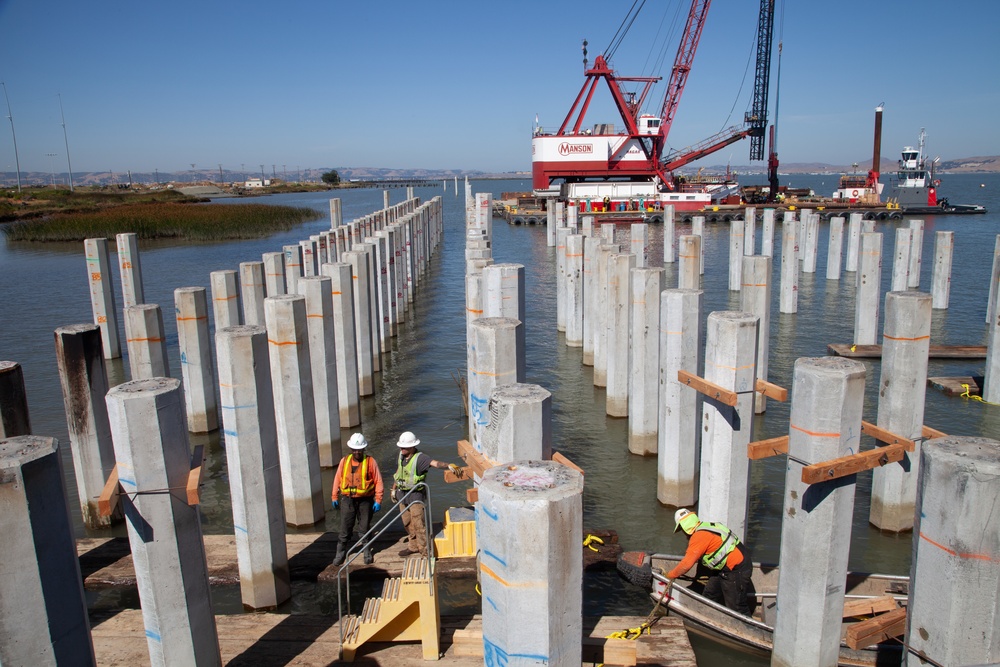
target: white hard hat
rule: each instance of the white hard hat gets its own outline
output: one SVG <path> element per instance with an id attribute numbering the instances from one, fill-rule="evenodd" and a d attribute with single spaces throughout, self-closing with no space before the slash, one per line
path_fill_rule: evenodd
<path id="1" fill-rule="evenodd" d="M 675 520 L 675 526 L 674 533 L 681 529 L 688 535 L 692 534 L 695 528 L 701 523 L 699 517 L 692 511 L 685 508 L 681 508 L 676 511 L 674 516 Z"/>
<path id="2" fill-rule="evenodd" d="M 356 433 L 351 436 L 348 443 L 348 447 L 354 450 L 358 450 L 365 449 L 368 445 L 367 441 L 364 436 L 360 433 Z"/>
<path id="3" fill-rule="evenodd" d="M 401 434 L 397 443 L 397 447 L 402 448 L 416 448 L 420 443 L 413 433 L 408 431 Z"/>

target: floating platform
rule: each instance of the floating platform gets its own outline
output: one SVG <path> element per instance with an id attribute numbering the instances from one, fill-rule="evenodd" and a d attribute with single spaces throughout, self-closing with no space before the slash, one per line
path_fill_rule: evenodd
<path id="1" fill-rule="evenodd" d="M 86 538 L 76 541 L 84 588 L 91 589 L 137 585 L 128 539 L 124 537 L 112 538 Z M 291 580 L 336 583 L 338 568 L 331 565 L 336 551 L 338 535 L 332 532 L 318 533 L 293 533 L 285 535 Z M 351 565 L 351 580 L 378 579 L 401 575 L 405 558 L 399 554 L 406 546 L 400 533 L 375 543 L 373 564 L 365 566 L 360 556 Z M 239 574 L 234 535 L 203 535 L 210 585 L 239 585 Z M 615 570 L 618 556 L 622 551 L 616 532 L 605 530 L 585 531 L 580 540 L 584 571 Z M 440 578 L 476 578 L 475 557 L 436 558 L 435 570 Z M 594 548 L 582 546 L 588 534 L 602 539 L 603 544 L 590 541 Z"/>
<path id="2" fill-rule="evenodd" d="M 929 358 L 936 359 L 986 359 L 987 346 L 963 346 L 929 345 Z M 828 353 L 833 355 L 850 358 L 882 358 L 882 345 L 828 344 Z"/>
<path id="3" fill-rule="evenodd" d="M 968 393 L 973 396 L 981 396 L 983 383 L 984 379 L 983 376 L 967 376 L 963 377 L 929 377 L 927 381 L 928 386 L 940 391 L 949 396 L 960 396 L 966 393 L 966 385 L 968 388 Z"/>
<path id="4" fill-rule="evenodd" d="M 216 616 L 222 663 L 231 667 L 259 667 L 271 665 L 342 665 L 412 667 L 435 665 L 470 667 L 483 665 L 481 616 L 442 616 L 441 656 L 438 662 L 423 661 L 420 642 L 365 645 L 350 664 L 339 659 L 340 625 L 333 616 L 261 613 Z M 583 619 L 583 665 L 662 665 L 668 667 L 696 667 L 695 656 L 680 617 L 662 616 L 651 626 L 650 632 L 634 640 L 606 639 L 607 635 L 637 627 L 645 621 L 644 617 L 609 616 Z M 130 609 L 116 612 L 98 612 L 91 615 L 92 634 L 97 663 L 101 665 L 150 665 L 141 610 Z"/>

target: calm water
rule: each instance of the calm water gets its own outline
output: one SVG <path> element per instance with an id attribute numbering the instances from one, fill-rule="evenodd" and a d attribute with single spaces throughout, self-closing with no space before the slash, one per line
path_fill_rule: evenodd
<path id="1" fill-rule="evenodd" d="M 523 263 L 526 268 L 527 322 L 527 379 L 553 393 L 554 446 L 586 470 L 584 526 L 617 529 L 624 548 L 682 552 L 684 541 L 671 533 L 673 508 L 661 507 L 656 499 L 656 461 L 627 453 L 627 421 L 604 416 L 604 391 L 593 387 L 591 369 L 581 365 L 582 350 L 567 348 L 555 328 L 554 249 L 546 247 L 544 227 L 516 227 L 494 222 L 494 261 Z M 453 377 L 465 367 L 463 201 L 449 180 L 447 192 L 440 186 L 416 189 L 421 200 L 444 196 L 446 237 L 378 379 L 376 396 L 363 401 L 363 429 L 384 472 L 394 468 L 395 439 L 402 430 L 413 430 L 422 441 L 422 449 L 438 459 L 457 460 L 455 442 L 466 435 L 460 394 Z M 24 366 L 33 432 L 68 440 L 53 348 L 53 330 L 59 326 L 92 320 L 82 246 L 0 245 L 0 288 L 4 295 L 0 325 L 0 358 L 18 361 Z M 955 203 L 981 203 L 992 211 L 984 216 L 926 216 L 921 288 L 929 292 L 935 230 L 955 230 L 955 250 L 950 310 L 933 312 L 932 343 L 985 345 L 988 286 L 995 238 L 1000 231 L 1000 175 L 959 175 L 945 177 L 941 193 Z M 773 289 L 770 380 L 790 389 L 792 365 L 798 357 L 825 355 L 827 343 L 852 341 L 854 286 L 846 273 L 839 282 L 825 280 L 827 223 L 822 223 L 817 273 L 800 275 L 798 314 L 778 314 L 778 288 Z M 268 239 L 207 245 L 141 247 L 146 300 L 169 310 L 175 287 L 208 284 L 211 270 L 231 269 L 328 227 L 328 192 L 255 198 L 251 201 L 313 207 L 324 217 Z M 774 561 L 778 558 L 784 459 L 778 458 L 753 462 L 748 541 L 756 559 Z M 853 569 L 908 574 L 911 535 L 885 535 L 867 525 L 871 473 L 859 475 L 850 563 Z M 927 391 L 925 423 L 948 433 L 999 437 L 1000 408 Z M 205 533 L 232 532 L 224 452 L 217 435 L 191 438 L 207 445 L 207 480 L 202 507 Z M 739 309 L 739 294 L 728 292 L 728 225 L 706 225 L 705 312 Z M 585 581 L 586 613 L 647 613 L 650 607 L 643 593 L 620 583 L 615 575 L 602 575 Z M 767 415 L 755 418 L 753 440 L 787 434 L 788 405 L 769 401 Z M 345 221 L 382 207 L 382 190 L 340 192 Z M 445 485 L 437 478 L 433 502 L 437 521 L 448 506 L 464 504 L 465 485 Z M 930 361 L 929 375 L 982 375 L 983 361 Z M 835 176 L 791 176 L 781 180 L 828 195 L 835 188 Z M 865 363 L 869 369 L 864 418 L 875 421 L 879 364 Z M 894 222 L 881 222 L 876 229 L 884 233 L 883 292 L 890 282 Z M 474 181 L 473 192 L 530 190 L 529 181 Z M 735 656 L 698 641 L 701 664 L 733 664 Z M 136 606 L 129 593 L 108 592 L 91 598 L 93 605 Z M 329 598 L 301 589 L 302 599 L 289 604 L 289 611 L 313 605 L 329 611 Z M 180 377 L 173 318 L 165 317 L 173 376 Z M 238 612 L 238 591 L 216 592 L 217 610 Z M 476 605 L 475 597 L 464 589 L 448 591 L 452 610 Z M 662 227 L 650 227 L 654 263 L 662 257 Z M 126 380 L 127 366 L 117 361 L 108 368 L 114 381 Z M 69 497 L 76 495 L 69 453 L 64 451 Z M 676 265 L 666 266 L 666 285 L 676 286 Z M 331 510 L 324 528 L 336 531 L 339 519 Z M 392 204 L 402 200 L 404 189 L 391 190 Z M 220 200 L 214 205 L 242 205 L 248 200 Z M 100 535 L 84 529 L 77 518 L 77 535 Z M 101 535 L 125 534 L 122 526 Z M 330 488 L 332 473 L 327 470 L 325 484 Z"/>

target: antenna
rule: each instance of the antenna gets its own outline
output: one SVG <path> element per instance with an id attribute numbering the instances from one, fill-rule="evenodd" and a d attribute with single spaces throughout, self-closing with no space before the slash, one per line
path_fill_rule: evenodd
<path id="1" fill-rule="evenodd" d="M 61 120 L 61 124 L 64 132 L 64 137 L 66 148 L 66 153 L 68 166 L 70 191 L 74 192 L 73 174 L 71 164 L 66 127 L 61 98 L 61 93 L 56 93 L 59 100 Z"/>
<path id="2" fill-rule="evenodd" d="M 14 149 L 17 178 L 17 185 L 18 193 L 21 194 L 21 183 L 20 174 L 18 153 L 11 110 L 5 82 L 0 81 L 0 86 L 3 86 L 6 103 L 8 112 L 7 117 L 10 122 Z"/>

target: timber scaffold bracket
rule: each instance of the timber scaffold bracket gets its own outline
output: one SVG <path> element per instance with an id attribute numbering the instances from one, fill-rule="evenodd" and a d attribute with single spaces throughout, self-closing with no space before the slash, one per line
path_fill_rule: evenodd
<path id="1" fill-rule="evenodd" d="M 835 479 L 866 470 L 901 461 L 907 452 L 914 452 L 917 440 L 945 437 L 944 433 L 927 426 L 922 426 L 922 433 L 920 439 L 911 439 L 892 432 L 862 420 L 861 433 L 872 437 L 884 444 L 873 449 L 819 463 L 810 464 L 802 461 L 803 466 L 801 480 L 808 485 Z M 755 460 L 788 453 L 789 435 L 749 443 L 747 453 L 749 459 Z"/>
<path id="2" fill-rule="evenodd" d="M 200 505 L 200 491 L 204 452 L 204 445 L 199 445 L 194 448 L 191 459 L 191 467 L 184 490 L 186 503 L 191 506 Z M 121 495 L 124 491 L 119 483 L 118 470 L 118 465 L 116 464 L 109 475 L 98 501 L 98 510 L 100 515 L 106 517 L 111 516 L 117 508 Z"/>

